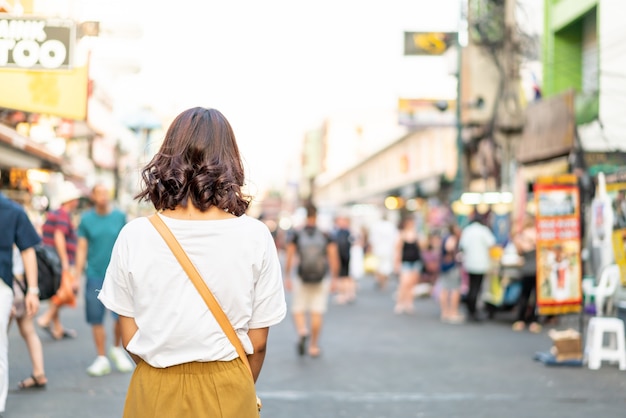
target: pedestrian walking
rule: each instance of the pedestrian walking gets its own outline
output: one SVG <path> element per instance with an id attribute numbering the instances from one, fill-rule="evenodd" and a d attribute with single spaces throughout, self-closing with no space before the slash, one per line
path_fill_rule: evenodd
<path id="1" fill-rule="evenodd" d="M 459 306 L 461 295 L 461 272 L 458 262 L 459 242 L 461 231 L 457 224 L 450 224 L 441 242 L 440 272 L 438 280 L 439 284 L 439 298 L 441 321 L 443 322 L 455 324 L 463 322 L 464 318 L 459 312 Z"/>
<path id="2" fill-rule="evenodd" d="M 375 271 L 374 273 L 377 285 L 379 289 L 384 289 L 388 283 L 390 274 L 393 272 L 394 264 L 394 252 L 397 241 L 398 233 L 398 227 L 388 219 L 387 215 L 384 215 L 383 218 L 377 221 L 372 224 L 369 233 L 369 242 L 371 246 L 371 251 L 375 258 Z"/>
<path id="3" fill-rule="evenodd" d="M 78 239 L 76 255 L 76 272 L 78 280 L 85 272 L 85 309 L 87 323 L 91 325 L 93 338 L 97 356 L 93 363 L 87 369 L 87 373 L 92 376 L 102 376 L 111 372 L 111 364 L 106 355 L 106 333 L 103 323 L 105 317 L 106 309 L 98 298 L 98 293 L 102 286 L 114 244 L 120 231 L 126 223 L 126 215 L 111 205 L 109 188 L 103 184 L 97 184 L 92 188 L 91 197 L 93 208 L 82 214 L 78 230 Z M 108 354 L 118 370 L 122 372 L 132 372 L 133 366 L 121 345 L 121 332 L 117 313 L 112 313 L 113 321 L 113 343 Z"/>
<path id="4" fill-rule="evenodd" d="M 398 274 L 399 280 L 394 311 L 394 313 L 399 314 L 405 313 L 410 314 L 414 312 L 414 296 L 413 291 L 418 282 L 423 265 L 421 250 L 416 227 L 415 218 L 408 216 L 401 221 L 400 230 L 395 252 L 395 269 Z"/>
<path id="5" fill-rule="evenodd" d="M 123 344 L 137 365 L 129 382 L 123 417 L 207 417 L 246 418 L 259 416 L 254 384 L 263 366 L 269 329 L 285 317 L 286 309 L 280 262 L 271 233 L 262 222 L 245 214 L 251 199 L 243 193 L 244 169 L 232 128 L 223 114 L 216 110 L 196 107 L 184 111 L 173 120 L 158 152 L 142 171 L 143 185 L 137 199 L 150 201 L 159 212 L 150 218 L 140 217 L 127 223 L 116 240 L 99 298 L 106 307 L 119 315 Z M 195 268 L 199 272 L 198 288 L 170 248 L 159 231 L 173 233 L 172 245 L 179 244 L 183 251 L 176 253 L 190 260 L 191 272 Z M 230 324 L 225 328 L 198 291 L 204 283 L 215 297 L 218 310 Z M 237 346 L 246 352 L 239 359 Z"/>
<path id="6" fill-rule="evenodd" d="M 339 258 L 336 244 L 329 235 L 322 232 L 317 225 L 317 208 L 311 204 L 306 207 L 307 214 L 304 227 L 293 234 L 287 246 L 285 265 L 285 288 L 293 293 L 291 308 L 294 322 L 298 336 L 297 351 L 300 356 L 305 355 L 308 341 L 308 354 L 312 357 L 318 357 L 321 353 L 319 341 L 332 284 L 336 281 L 339 271 Z M 296 258 L 298 258 L 297 279 L 292 279 Z"/>
<path id="7" fill-rule="evenodd" d="M 13 289 L 13 245 L 17 246 L 23 260 L 25 280 L 28 286 L 24 297 L 25 315 L 32 317 L 36 314 L 39 308 L 39 295 L 36 254 L 34 247 L 42 241 L 23 208 L 18 204 L 8 199 L 4 194 L 0 192 L 0 222 L 3 232 L 0 236 L 0 414 L 4 413 L 7 400 L 9 381 L 8 346 L 8 327 L 14 298 Z"/>
<path id="8" fill-rule="evenodd" d="M 335 220 L 335 229 L 333 232 L 333 239 L 336 243 L 339 257 L 339 271 L 337 280 L 336 297 L 336 302 L 339 304 L 353 303 L 356 298 L 356 283 L 351 273 L 351 257 L 354 238 L 350 229 L 350 218 L 344 215 L 338 215 Z"/>
<path id="9" fill-rule="evenodd" d="M 362 227 L 357 229 L 353 236 L 353 243 L 350 250 L 350 259 L 349 270 L 350 276 L 355 282 L 355 294 L 358 289 L 358 282 L 363 278 L 366 273 L 365 260 L 365 255 L 368 247 L 367 240 L 367 233 L 366 228 Z"/>
<path id="10" fill-rule="evenodd" d="M 459 247 L 462 252 L 463 267 L 469 276 L 469 288 L 466 297 L 466 302 L 469 320 L 475 322 L 482 320 L 477 313 L 477 303 L 484 276 L 488 272 L 491 263 L 489 254 L 490 248 L 494 246 L 496 242 L 494 234 L 486 225 L 486 217 L 475 212 L 472 216 L 471 222 L 462 230 L 459 245 Z"/>
<path id="11" fill-rule="evenodd" d="M 534 216 L 527 214 L 524 219 L 523 225 L 518 232 L 513 235 L 513 242 L 523 260 L 523 264 L 520 269 L 521 275 L 521 288 L 516 319 L 511 328 L 515 331 L 521 331 L 527 327 L 532 333 L 538 333 L 543 329 L 538 320 L 536 312 L 536 272 L 537 268 L 536 257 L 536 235 L 535 220 Z"/>
<path id="12" fill-rule="evenodd" d="M 24 265 L 21 254 L 18 248 L 14 245 L 13 258 L 13 287 L 14 293 L 13 306 L 11 314 L 11 323 L 14 318 L 17 324 L 20 334 L 25 343 L 30 356 L 32 371 L 31 375 L 25 378 L 18 383 L 18 389 L 37 389 L 44 388 L 47 383 L 47 378 L 45 373 L 43 351 L 42 343 L 36 331 L 32 314 L 27 316 L 26 307 L 26 297 L 29 288 L 26 281 Z"/>
<path id="13" fill-rule="evenodd" d="M 76 230 L 74 226 L 72 217 L 77 209 L 82 194 L 73 183 L 66 181 L 61 184 L 58 200 L 61 204 L 58 209 L 50 211 L 46 214 L 46 219 L 42 227 L 43 245 L 55 249 L 61 262 L 62 270 L 61 284 L 57 293 L 51 298 L 47 311 L 37 319 L 37 324 L 55 340 L 66 338 L 76 338 L 76 330 L 65 328 L 60 319 L 60 311 L 63 306 L 76 307 L 76 294 L 78 290 L 78 283 L 74 272 L 77 241 Z"/>

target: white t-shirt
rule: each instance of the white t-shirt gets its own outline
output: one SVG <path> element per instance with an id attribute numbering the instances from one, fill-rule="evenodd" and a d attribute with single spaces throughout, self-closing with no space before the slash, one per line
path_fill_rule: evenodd
<path id="1" fill-rule="evenodd" d="M 496 240 L 494 235 L 488 227 L 477 222 L 472 222 L 463 229 L 459 243 L 459 247 L 463 252 L 463 266 L 468 273 L 483 274 L 488 271 L 491 263 L 489 252 L 490 248 L 496 244 Z"/>
<path id="2" fill-rule="evenodd" d="M 204 301 L 161 236 L 147 218 L 138 218 L 128 223 L 121 231 L 115 244 L 102 288 L 98 297 L 107 308 L 121 315 L 134 318 L 139 328 L 126 348 L 154 367 L 165 367 L 195 361 L 228 361 L 237 357 L 236 351 L 209 310 Z M 280 265 L 274 241 L 267 227 L 256 219 L 244 215 L 237 218 L 218 220 L 179 220 L 161 216 L 178 240 L 225 312 L 242 342 L 247 353 L 252 353 L 253 347 L 247 335 L 249 329 L 269 327 L 280 322 L 286 316 L 286 305 Z"/>

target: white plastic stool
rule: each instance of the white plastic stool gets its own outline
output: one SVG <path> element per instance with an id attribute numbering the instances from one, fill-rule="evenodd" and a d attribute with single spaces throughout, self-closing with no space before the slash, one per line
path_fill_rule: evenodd
<path id="1" fill-rule="evenodd" d="M 614 363 L 619 362 L 619 370 L 626 370 L 626 344 L 624 323 L 621 319 L 614 317 L 592 317 L 589 321 L 587 332 L 587 337 L 585 347 L 585 359 L 589 369 L 597 370 L 601 367 L 601 363 L 605 360 Z M 604 337 L 605 333 L 609 333 L 609 346 L 604 346 Z"/>

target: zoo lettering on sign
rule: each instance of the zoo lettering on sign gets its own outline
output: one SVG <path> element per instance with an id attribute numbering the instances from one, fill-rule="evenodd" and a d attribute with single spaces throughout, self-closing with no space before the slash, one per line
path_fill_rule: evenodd
<path id="1" fill-rule="evenodd" d="M 67 69 L 72 68 L 72 53 L 76 31 L 74 22 L 70 20 L 12 17 L 10 18 L 0 18 L 0 68 L 48 69 L 46 70 Z"/>

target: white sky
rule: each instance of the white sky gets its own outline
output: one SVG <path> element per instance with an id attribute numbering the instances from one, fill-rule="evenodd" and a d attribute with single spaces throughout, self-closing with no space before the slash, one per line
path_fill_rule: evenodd
<path id="1" fill-rule="evenodd" d="M 140 50 L 130 54 L 138 54 L 142 63 L 142 72 L 125 82 L 117 80 L 118 99 L 132 106 L 150 105 L 160 113 L 174 116 L 186 108 L 194 106 L 214 107 L 222 111 L 232 124 L 247 166 L 249 180 L 260 189 L 284 185 L 288 164 L 299 160 L 299 151 L 304 133 L 308 129 L 319 126 L 325 117 L 354 110 L 396 109 L 398 97 L 432 97 L 452 94 L 447 65 L 440 59 L 403 56 L 403 31 L 456 31 L 460 0 L 241 0 L 237 1 L 189 0 L 166 1 L 160 0 L 116 0 L 106 2 L 90 0 L 82 15 L 100 15 L 99 20 L 113 19 L 141 22 L 146 26 Z"/>

